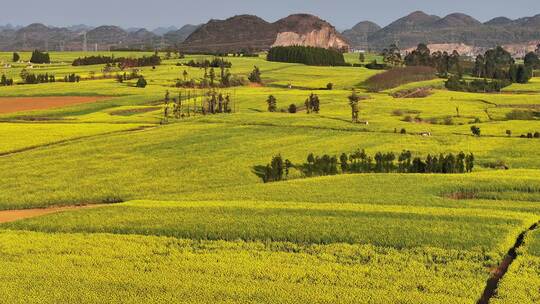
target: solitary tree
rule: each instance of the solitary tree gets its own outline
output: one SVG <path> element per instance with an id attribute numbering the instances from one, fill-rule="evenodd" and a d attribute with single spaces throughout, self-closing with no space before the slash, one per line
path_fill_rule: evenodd
<path id="1" fill-rule="evenodd" d="M 267 100 L 268 107 L 268 111 L 271 112 L 276 112 L 277 110 L 277 99 L 272 95 L 270 95 Z"/>
<path id="2" fill-rule="evenodd" d="M 213 88 L 215 77 L 216 79 L 216 76 L 214 68 L 212 67 L 210 70 L 209 79 L 210 77 L 210 84 Z"/>
<path id="3" fill-rule="evenodd" d="M 188 73 L 185 69 L 183 72 L 183 75 L 184 81 L 187 81 Z"/>
<path id="4" fill-rule="evenodd" d="M 165 104 L 168 105 L 170 100 L 170 94 L 169 90 L 166 90 L 165 96 L 164 99 Z"/>
<path id="5" fill-rule="evenodd" d="M 348 158 L 347 154 L 343 153 L 340 156 L 340 164 L 342 173 L 344 173 L 348 172 L 349 169 Z"/>
<path id="6" fill-rule="evenodd" d="M 136 87 L 141 88 L 145 88 L 147 86 L 147 82 L 143 76 L 140 76 L 136 84 Z"/>
<path id="7" fill-rule="evenodd" d="M 18 62 L 20 59 L 20 55 L 16 52 L 14 52 L 13 55 L 12 61 L 14 62 Z"/>
<path id="8" fill-rule="evenodd" d="M 291 104 L 288 109 L 288 112 L 292 114 L 298 113 L 297 112 L 297 108 L 295 104 Z"/>
<path id="9" fill-rule="evenodd" d="M 254 66 L 254 68 L 252 72 L 251 73 L 248 78 L 250 82 L 255 83 L 260 83 L 262 82 L 261 78 L 261 74 L 260 69 L 256 66 Z"/>
<path id="10" fill-rule="evenodd" d="M 537 54 L 533 52 L 528 52 L 524 58 L 524 65 L 527 67 L 534 69 L 540 68 L 540 59 Z"/>
<path id="11" fill-rule="evenodd" d="M 353 123 L 357 123 L 358 122 L 359 114 L 359 105 L 360 97 L 357 95 L 355 90 L 353 88 L 352 93 L 350 96 L 348 96 L 350 106 L 351 106 L 352 117 L 352 121 Z"/>
<path id="12" fill-rule="evenodd" d="M 467 155 L 465 159 L 465 164 L 466 170 L 468 173 L 472 172 L 473 168 L 474 168 L 474 164 L 475 158 L 473 154 L 472 153 L 468 155 Z"/>
<path id="13" fill-rule="evenodd" d="M 365 54 L 364 53 L 360 53 L 359 56 L 359 61 L 362 63 L 364 63 L 366 59 L 365 56 Z"/>
<path id="14" fill-rule="evenodd" d="M 472 126 L 471 129 L 471 131 L 473 135 L 478 137 L 481 136 L 481 130 L 480 128 L 476 126 Z"/>

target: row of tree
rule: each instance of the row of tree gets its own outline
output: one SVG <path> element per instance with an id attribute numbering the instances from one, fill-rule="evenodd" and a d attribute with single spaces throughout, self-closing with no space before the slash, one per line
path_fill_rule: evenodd
<path id="1" fill-rule="evenodd" d="M 161 59 L 157 53 L 151 56 L 144 56 L 137 58 L 118 57 L 117 59 L 114 55 L 110 56 L 91 56 L 79 58 L 75 59 L 72 64 L 74 66 L 81 66 L 102 64 L 106 64 L 108 68 L 116 65 L 123 70 L 127 68 L 139 67 L 148 66 L 156 66 L 161 64 Z"/>
<path id="2" fill-rule="evenodd" d="M 486 51 L 484 55 L 477 55 L 473 71 L 473 76 L 482 78 L 486 78 L 502 80 L 508 80 L 514 83 L 527 83 L 532 76 L 532 66 L 531 66 L 533 59 L 529 58 L 528 61 L 528 65 L 516 64 L 514 59 L 510 53 L 501 47 L 500 46 Z"/>
<path id="3" fill-rule="evenodd" d="M 185 69 L 182 75 L 184 79 L 177 79 L 176 83 L 176 87 L 191 88 L 224 88 L 236 86 L 244 86 L 247 82 L 245 78 L 237 76 L 232 74 L 229 69 L 222 65 L 219 69 L 220 74 L 218 76 L 214 67 L 204 67 L 204 75 L 202 79 L 193 79 L 195 78 L 188 79 L 189 74 Z"/>
<path id="4" fill-rule="evenodd" d="M 450 54 L 447 52 L 441 52 L 439 51 L 431 53 L 430 49 L 424 44 L 419 44 L 416 49 L 409 53 L 402 59 L 401 51 L 394 43 L 390 47 L 383 50 L 382 54 L 384 62 L 390 66 L 397 67 L 405 65 L 408 66 L 427 66 L 435 68 L 440 75 L 446 75 L 450 73 L 461 75 L 463 73 L 460 61 L 460 54 L 455 50 Z"/>
<path id="5" fill-rule="evenodd" d="M 473 171 L 475 164 L 475 158 L 473 154 L 466 154 L 462 151 L 456 155 L 452 153 L 435 155 L 428 154 L 426 158 L 414 157 L 411 151 L 405 150 L 398 155 L 391 152 L 386 153 L 378 152 L 372 157 L 363 150 L 358 150 L 350 154 L 344 153 L 339 157 L 327 155 L 317 156 L 312 153 L 308 155 L 306 162 L 300 165 L 294 164 L 288 160 L 284 160 L 281 155 L 274 156 L 269 164 L 266 165 L 263 170 L 256 172 L 262 179 L 265 183 L 279 181 L 286 179 L 289 175 L 290 170 L 294 168 L 300 171 L 305 177 L 324 176 L 353 173 L 407 173 L 440 174 L 458 174 L 469 173 Z"/>
<path id="6" fill-rule="evenodd" d="M 539 57 L 540 51 L 535 52 L 528 52 L 524 58 L 524 64 L 525 66 L 534 70 L 535 69 L 540 69 L 540 59 Z M 539 50 L 540 50 L 540 44 L 539 46 Z"/>
<path id="7" fill-rule="evenodd" d="M 155 54 L 151 56 L 145 56 L 138 58 L 122 58 L 122 60 L 118 63 L 118 67 L 123 70 L 123 69 L 137 67 L 152 66 L 156 66 L 161 64 L 161 58 L 156 54 Z"/>
<path id="8" fill-rule="evenodd" d="M 42 52 L 38 50 L 34 50 L 36 51 L 33 51 L 31 57 L 30 62 L 37 64 L 48 64 L 51 62 L 49 53 Z"/>
<path id="9" fill-rule="evenodd" d="M 317 94 L 311 93 L 305 101 L 304 106 L 307 114 L 314 113 L 319 113 L 320 109 L 320 100 Z M 278 112 L 277 103 L 277 99 L 273 95 L 269 95 L 266 101 L 267 105 L 268 112 Z M 288 112 L 292 114 L 297 113 L 298 109 L 295 104 L 291 104 L 288 108 Z"/>
<path id="10" fill-rule="evenodd" d="M 300 63 L 308 65 L 323 66 L 343 66 L 347 65 L 344 58 L 343 54 L 337 50 L 314 47 L 302 46 L 278 46 L 270 49 L 267 56 L 268 61 L 296 63 Z"/>
<path id="11" fill-rule="evenodd" d="M 64 82 L 69 82 L 73 83 L 78 82 L 76 83 L 80 82 L 81 78 L 80 76 L 73 73 L 72 74 L 66 75 L 64 78 Z"/>
<path id="12" fill-rule="evenodd" d="M 14 82 L 12 78 L 7 78 L 3 73 L 0 79 L 0 86 L 11 86 L 15 83 Z"/>
<path id="13" fill-rule="evenodd" d="M 192 67 L 205 68 L 231 68 L 233 64 L 229 61 L 225 60 L 222 58 L 213 58 L 211 61 L 207 59 L 194 61 L 196 60 L 191 60 L 188 62 L 184 64 L 184 65 Z"/>
<path id="14" fill-rule="evenodd" d="M 90 65 L 107 64 L 114 64 L 119 62 L 123 59 L 121 57 L 117 58 L 114 57 L 114 55 L 110 56 L 106 56 L 98 55 L 96 56 L 87 56 L 78 58 L 73 61 L 72 66 L 86 66 Z"/>
<path id="15" fill-rule="evenodd" d="M 33 84 L 48 83 L 52 83 L 56 81 L 56 79 L 54 75 L 46 73 L 44 74 L 39 74 L 25 73 L 21 73 L 21 77 L 23 81 L 24 84 Z"/>
<path id="16" fill-rule="evenodd" d="M 169 118 L 173 117 L 177 119 L 194 116 L 198 114 L 206 115 L 210 114 L 233 113 L 235 108 L 231 94 L 218 91 L 214 89 L 212 89 L 205 92 L 201 95 L 198 91 L 180 91 L 177 97 L 171 97 L 170 91 L 166 91 L 164 99 L 164 110 L 162 123 L 168 123 Z"/>
<path id="17" fill-rule="evenodd" d="M 125 72 L 122 74 L 116 74 L 116 78 L 117 82 L 122 83 L 129 80 L 141 78 L 137 70 L 135 69 L 133 69 L 129 74 Z"/>
<path id="18" fill-rule="evenodd" d="M 445 82 L 445 86 L 448 90 L 466 92 L 482 92 L 486 93 L 491 92 L 500 92 L 504 88 L 511 85 L 511 81 L 507 80 L 500 80 L 496 79 L 492 80 L 482 79 L 477 79 L 468 81 L 456 75 L 449 77 L 447 81 Z"/>

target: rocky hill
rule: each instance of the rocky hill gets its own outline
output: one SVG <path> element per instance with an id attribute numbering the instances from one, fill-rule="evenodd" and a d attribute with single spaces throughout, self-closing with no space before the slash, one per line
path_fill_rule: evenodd
<path id="1" fill-rule="evenodd" d="M 466 14 L 456 13 L 441 17 L 416 11 L 381 28 L 377 24 L 367 21 L 360 22 L 350 29 L 340 33 L 329 23 L 315 16 L 306 14 L 295 14 L 272 23 L 252 15 L 242 15 L 223 20 L 211 20 L 203 25 L 187 25 L 181 28 L 159 28 L 152 32 L 142 28 L 132 28 L 128 30 L 112 25 L 93 27 L 78 25 L 67 27 L 53 27 L 38 23 L 31 24 L 23 27 L 10 25 L 0 26 L 0 51 L 28 51 L 36 49 L 54 51 L 68 50 L 81 51 L 86 44 L 87 50 L 132 49 L 178 48 L 182 51 L 203 52 L 255 51 L 268 49 L 273 46 L 304 45 L 331 48 L 347 48 L 381 50 L 395 43 L 403 50 L 414 48 L 420 43 L 425 43 L 437 49 L 450 51 L 456 46 L 468 53 L 475 53 L 498 45 L 507 46 L 513 50 L 514 55 L 518 56 L 530 49 L 540 41 L 540 15 L 515 19 L 500 16 L 483 23 Z"/>
<path id="2" fill-rule="evenodd" d="M 5 27 L 0 29 L 0 50 L 5 51 L 30 51 L 36 49 L 48 51 L 79 51 L 84 49 L 85 34 L 87 50 L 132 49 L 140 49 L 151 50 L 158 47 L 167 46 L 161 36 L 142 28 L 133 28 L 125 30 L 117 26 L 110 25 L 106 25 L 93 28 L 82 25 L 58 28 L 36 23 L 18 29 Z"/>
<path id="3" fill-rule="evenodd" d="M 236 52 L 244 50 L 249 51 L 258 51 L 268 49 L 273 46 L 301 45 L 331 48 L 348 48 L 348 42 L 331 24 L 315 16 L 306 14 L 295 14 L 279 20 L 274 23 L 270 23 L 256 16 L 250 15 L 242 15 L 233 17 L 226 20 L 212 20 L 203 25 L 187 38 L 180 46 L 182 51 L 195 52 Z"/>
<path id="4" fill-rule="evenodd" d="M 357 24 L 352 28 L 343 32 L 343 36 L 350 42 L 352 47 L 362 49 L 368 49 L 368 37 L 381 29 L 381 27 L 375 23 L 368 21 L 362 21 Z"/>
<path id="5" fill-rule="evenodd" d="M 459 45 L 463 48 L 476 51 L 500 45 L 518 45 L 529 46 L 532 42 L 540 40 L 540 15 L 513 20 L 505 17 L 498 17 L 483 23 L 466 14 L 454 13 L 442 18 L 438 16 L 430 15 L 420 11 L 416 11 L 392 23 L 387 26 L 368 35 L 367 40 L 368 48 L 380 50 L 394 43 L 398 44 L 403 49 L 413 48 L 421 42 L 440 48 L 445 45 L 449 47 Z M 352 41 L 355 48 L 366 48 L 354 39 L 354 28 L 343 33 Z"/>
<path id="6" fill-rule="evenodd" d="M 187 37 L 197 30 L 201 25 L 193 25 L 189 24 L 184 26 L 179 29 L 171 31 L 168 32 L 163 35 L 164 39 L 170 44 L 173 45 L 177 45 L 185 41 Z"/>
<path id="7" fill-rule="evenodd" d="M 329 23 L 315 16 L 306 14 L 295 14 L 282 19 L 273 24 L 277 31 L 277 36 L 272 46 L 288 46 L 295 45 L 312 46 L 326 48 L 345 49 L 349 49 L 349 42 Z"/>
<path id="8" fill-rule="evenodd" d="M 34 23 L 15 31 L 3 31 L 4 35 L 8 36 L 1 40 L 4 41 L 0 47 L 4 49 L 29 50 L 37 48 L 42 49 L 60 49 L 65 42 L 72 39 L 76 36 L 76 33 L 64 28 L 48 27 L 39 23 Z"/>

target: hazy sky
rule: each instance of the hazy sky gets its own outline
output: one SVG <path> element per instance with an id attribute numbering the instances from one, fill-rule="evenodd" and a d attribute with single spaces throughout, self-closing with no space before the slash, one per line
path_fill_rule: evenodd
<path id="1" fill-rule="evenodd" d="M 188 23 L 196 24 L 205 22 L 212 18 L 221 19 L 240 14 L 255 14 L 269 21 L 274 21 L 293 13 L 303 12 L 315 14 L 330 22 L 340 29 L 350 28 L 359 21 L 370 20 L 383 26 L 396 19 L 416 10 L 422 10 L 429 14 L 443 15 L 453 12 L 463 12 L 483 21 L 502 15 L 513 18 L 540 14 L 540 1 L 536 0 L 447 0 L 443 1 L 433 0 L 385 0 L 381 1 L 365 0 L 232 0 L 211 1 L 207 0 L 35 0 L 26 0 L 10 1 L 6 0 L 0 11 L 0 24 L 26 25 L 35 22 L 58 26 L 78 24 L 98 25 L 111 24 L 126 27 L 134 26 L 151 28 L 171 25 L 180 26 Z"/>

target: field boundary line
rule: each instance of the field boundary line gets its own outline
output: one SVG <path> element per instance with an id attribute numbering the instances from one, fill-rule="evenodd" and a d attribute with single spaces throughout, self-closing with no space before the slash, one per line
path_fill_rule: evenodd
<path id="1" fill-rule="evenodd" d="M 485 289 L 481 297 L 477 302 L 477 304 L 489 304 L 492 298 L 497 295 L 500 282 L 508 271 L 510 267 L 515 260 L 518 256 L 518 250 L 524 245 L 527 235 L 536 230 L 540 227 L 540 220 L 539 222 L 534 223 L 531 227 L 519 234 L 513 247 L 509 249 L 507 254 L 498 266 L 492 273 L 489 279 L 487 280 Z"/>
<path id="2" fill-rule="evenodd" d="M 125 130 L 109 132 L 92 135 L 84 136 L 68 139 L 47 143 L 45 144 L 32 146 L 10 151 L 4 152 L 0 152 L 0 158 L 22 153 L 42 148 L 46 148 L 67 143 L 76 142 L 81 140 L 95 138 L 95 137 L 104 136 L 134 132 L 147 130 L 157 128 L 157 126 L 141 126 Z"/>

